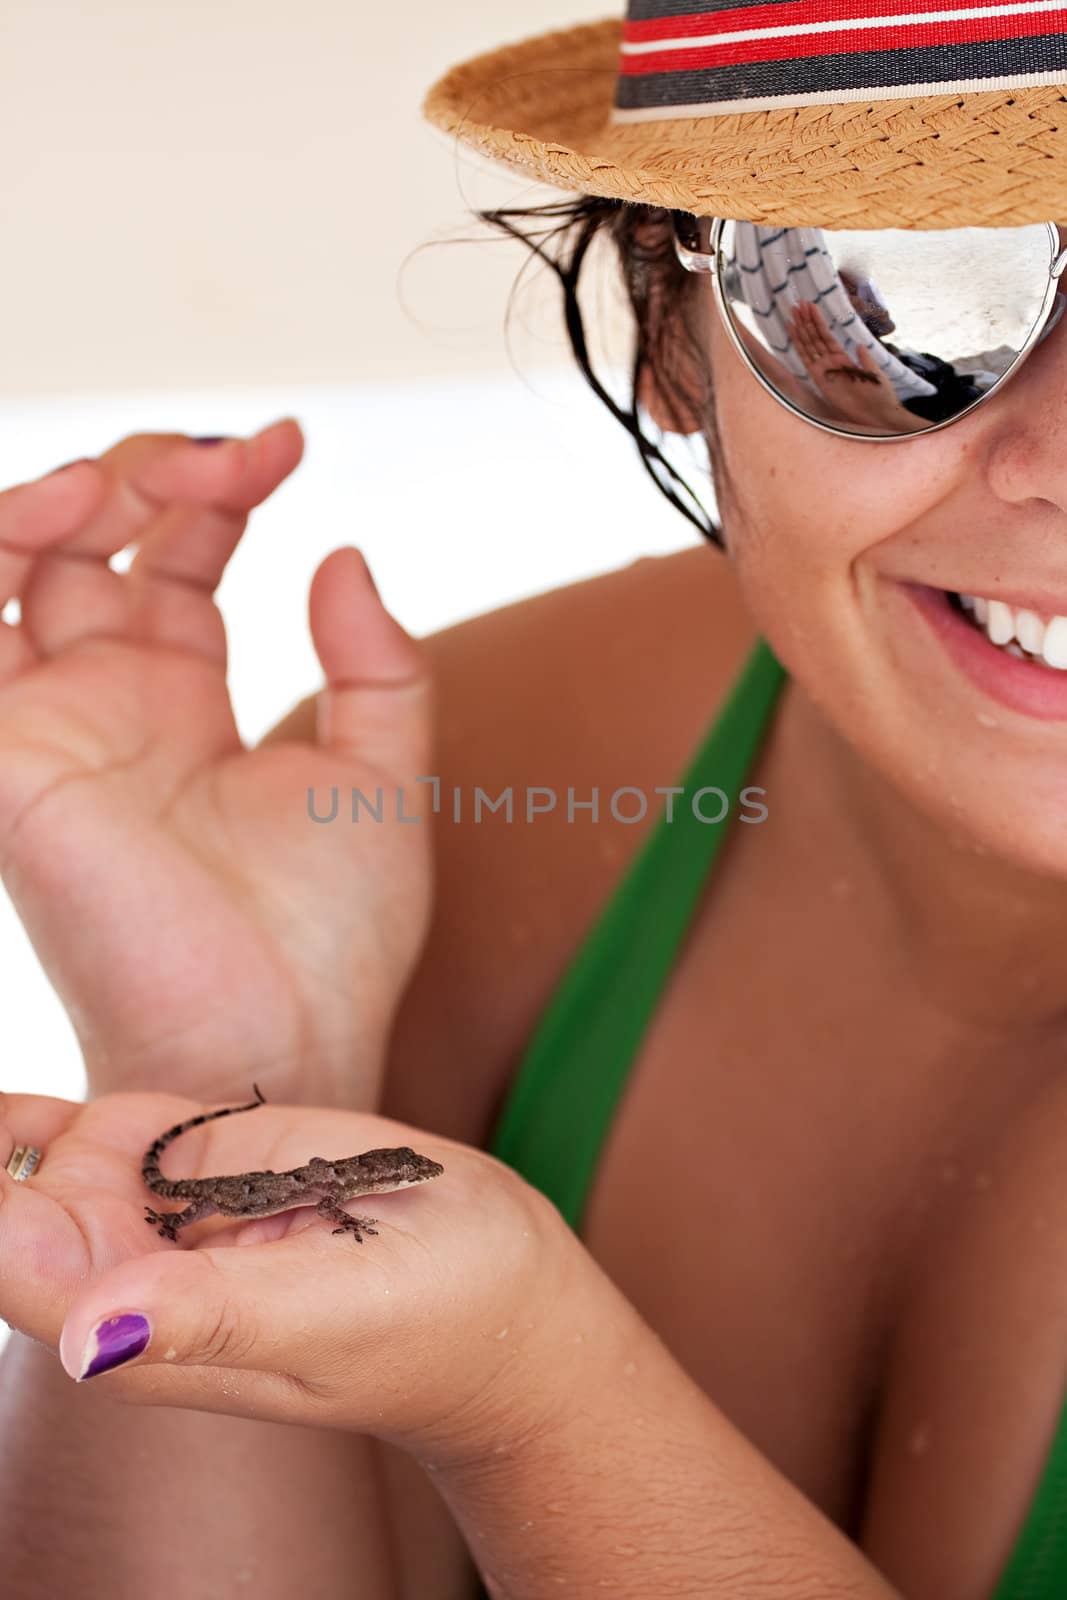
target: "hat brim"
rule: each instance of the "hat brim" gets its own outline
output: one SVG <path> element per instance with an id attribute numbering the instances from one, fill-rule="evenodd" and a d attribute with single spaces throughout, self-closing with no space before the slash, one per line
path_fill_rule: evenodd
<path id="1" fill-rule="evenodd" d="M 453 67 L 428 90 L 421 110 L 432 123 L 487 156 L 561 189 L 760 223 L 853 228 L 939 228 L 1067 221 L 1067 85 L 936 95 L 612 124 L 610 118 L 619 69 L 623 22 L 615 18 L 540 35 L 478 56 Z"/>

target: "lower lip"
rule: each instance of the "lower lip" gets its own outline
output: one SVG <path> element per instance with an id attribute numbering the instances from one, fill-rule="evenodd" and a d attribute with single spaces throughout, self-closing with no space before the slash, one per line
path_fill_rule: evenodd
<path id="1" fill-rule="evenodd" d="M 942 642 L 951 658 L 979 690 L 1003 706 L 1041 720 L 1067 720 L 1067 672 L 1014 657 L 989 643 L 984 634 L 955 610 L 944 592 L 923 585 L 904 583 L 902 588 Z"/>

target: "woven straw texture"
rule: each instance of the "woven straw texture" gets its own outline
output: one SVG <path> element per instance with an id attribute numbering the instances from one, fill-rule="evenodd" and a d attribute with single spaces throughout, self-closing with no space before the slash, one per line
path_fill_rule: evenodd
<path id="1" fill-rule="evenodd" d="M 485 155 L 558 188 L 754 222 L 846 228 L 939 228 L 1067 221 L 1067 85 L 894 99 L 613 125 L 609 120 L 619 66 L 623 22 L 616 18 L 538 36 L 479 56 L 454 67 L 429 89 L 421 110 L 432 123 Z"/>

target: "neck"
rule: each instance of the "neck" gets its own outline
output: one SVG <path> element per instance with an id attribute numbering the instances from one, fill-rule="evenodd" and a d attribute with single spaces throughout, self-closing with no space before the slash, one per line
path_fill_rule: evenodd
<path id="1" fill-rule="evenodd" d="M 1025 870 L 923 813 L 847 745 L 795 682 L 790 688 L 793 720 L 783 719 L 784 744 L 793 746 L 785 768 L 802 776 L 808 804 L 816 804 L 833 832 L 826 842 L 854 896 L 863 896 L 864 911 L 886 944 L 893 971 L 906 973 L 926 1000 L 962 1024 L 1008 1033 L 1016 1046 L 1030 1037 L 1046 1041 L 1067 1030 L 1067 882 Z"/>

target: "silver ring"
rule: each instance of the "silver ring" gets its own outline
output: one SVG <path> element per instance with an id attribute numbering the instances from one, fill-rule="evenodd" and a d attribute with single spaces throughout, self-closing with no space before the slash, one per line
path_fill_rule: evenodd
<path id="1" fill-rule="evenodd" d="M 6 1170 L 15 1181 L 22 1181 L 31 1176 L 40 1164 L 42 1153 L 39 1148 L 28 1145 L 22 1145 L 15 1148 L 6 1166 Z"/>

